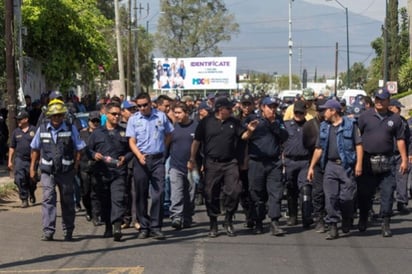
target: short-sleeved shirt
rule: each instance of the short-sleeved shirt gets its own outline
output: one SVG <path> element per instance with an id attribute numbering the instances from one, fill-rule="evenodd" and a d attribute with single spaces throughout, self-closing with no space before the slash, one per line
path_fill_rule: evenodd
<path id="1" fill-rule="evenodd" d="M 126 137 L 136 138 L 136 144 L 138 148 L 142 154 L 157 154 L 165 152 L 165 135 L 171 133 L 174 129 L 173 125 L 164 113 L 156 109 L 152 109 L 150 116 L 145 116 L 138 112 L 129 118 L 127 125 L 126 132 Z"/>
<path id="2" fill-rule="evenodd" d="M 394 153 L 394 139 L 396 140 L 405 139 L 404 131 L 404 125 L 399 115 L 397 115 L 389 111 L 385 115 L 381 115 L 373 108 L 362 113 L 359 117 L 358 122 L 358 126 L 361 133 L 364 151 L 370 154 L 381 154 L 390 155 Z"/>
<path id="3" fill-rule="evenodd" d="M 84 141 L 80 138 L 79 133 L 76 127 L 72 125 L 70 125 L 72 133 L 71 136 L 74 145 L 74 149 L 78 151 L 82 150 L 86 145 Z M 50 122 L 48 122 L 46 126 L 46 128 L 50 133 L 55 144 L 57 140 L 57 136 L 58 132 L 63 131 L 67 131 L 69 130 L 68 125 L 64 121 L 57 129 L 52 126 Z M 40 128 L 38 128 L 34 137 L 30 145 L 32 149 L 39 150 L 41 149 L 41 147 Z"/>
<path id="4" fill-rule="evenodd" d="M 204 145 L 205 156 L 214 159 L 222 161 L 229 160 L 236 158 L 237 152 L 237 144 L 242 134 L 246 130 L 241 125 L 240 121 L 233 117 L 230 117 L 223 121 L 217 119 L 215 115 L 209 115 L 200 121 L 195 133 L 195 140 L 202 142 Z"/>
<path id="5" fill-rule="evenodd" d="M 31 149 L 30 144 L 35 135 L 36 129 L 34 126 L 30 125 L 27 131 L 26 132 L 24 131 L 20 128 L 19 127 L 14 130 L 11 138 L 10 147 L 14 149 L 15 149 L 15 157 L 21 159 L 25 161 L 30 161 L 30 159 Z"/>
<path id="6" fill-rule="evenodd" d="M 198 123 L 192 120 L 191 122 L 185 125 L 177 123 L 174 127 L 176 127 L 172 133 L 172 137 L 170 151 L 170 167 L 186 173 L 187 171 L 187 162 L 189 161 L 190 157 L 191 150 L 191 146 Z"/>

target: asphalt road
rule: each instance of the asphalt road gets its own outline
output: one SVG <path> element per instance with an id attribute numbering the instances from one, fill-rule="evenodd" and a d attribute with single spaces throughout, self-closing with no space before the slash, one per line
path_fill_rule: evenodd
<path id="1" fill-rule="evenodd" d="M 243 227 L 243 216 L 239 212 L 236 216 L 237 237 L 230 238 L 225 235 L 221 225 L 219 237 L 212 239 L 207 237 L 208 223 L 204 207 L 199 207 L 195 219 L 196 223 L 191 229 L 176 231 L 170 228 L 170 220 L 166 219 L 164 230 L 168 239 L 161 241 L 150 239 L 140 240 L 136 238 L 137 234 L 134 228 L 124 229 L 123 242 L 115 242 L 111 239 L 100 238 L 105 228 L 94 226 L 85 220 L 83 212 L 78 213 L 73 242 L 63 242 L 60 214 L 57 223 L 57 231 L 53 242 L 40 242 L 41 230 L 40 203 L 25 209 L 19 208 L 20 203 L 15 195 L 0 201 L 0 273 L 158 273 L 178 274 L 187 273 L 346 273 L 411 273 L 412 251 L 412 215 L 402 216 L 394 216 L 392 227 L 394 238 L 383 238 L 380 233 L 380 225 L 377 221 L 368 231 L 362 234 L 354 230 L 350 234 L 333 241 L 324 240 L 326 235 L 317 233 L 313 230 L 304 230 L 299 226 L 285 228 L 288 234 L 283 237 L 270 236 L 267 220 L 265 227 L 267 233 L 256 236 Z M 37 191 L 39 199 L 41 189 Z"/>

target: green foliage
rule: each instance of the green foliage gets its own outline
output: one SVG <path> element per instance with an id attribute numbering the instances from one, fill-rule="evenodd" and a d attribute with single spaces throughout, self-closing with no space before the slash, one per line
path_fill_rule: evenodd
<path id="1" fill-rule="evenodd" d="M 399 84 L 402 88 L 402 90 L 408 90 L 412 89 L 412 60 L 409 60 L 407 63 L 403 64 L 399 72 Z"/>
<path id="2" fill-rule="evenodd" d="M 280 91 L 289 89 L 289 76 L 287 75 L 283 75 L 279 77 L 277 82 L 278 84 L 278 90 Z M 292 89 L 299 89 L 301 88 L 300 84 L 301 85 L 299 76 L 295 75 L 292 75 Z"/>
<path id="3" fill-rule="evenodd" d="M 106 41 L 100 30 L 111 26 L 111 21 L 107 20 L 101 13 L 97 7 L 95 0 L 85 0 L 81 1 L 73 0 L 25 0 L 23 7 L 23 25 L 27 27 L 28 31 L 28 35 L 24 41 L 24 46 L 25 54 L 43 62 L 43 70 L 49 88 L 60 88 L 62 91 L 71 86 L 75 83 L 75 73 L 81 73 L 83 82 L 86 83 L 94 79 L 98 74 L 98 65 L 110 66 L 111 58 Z"/>
<path id="4" fill-rule="evenodd" d="M 165 13 L 159 18 L 158 27 L 158 32 L 156 36 L 156 45 L 165 56 L 178 58 L 179 57 L 216 56 L 220 56 L 222 52 L 218 47 L 218 43 L 231 40 L 231 35 L 239 33 L 239 25 L 234 22 L 234 15 L 230 14 L 222 0 L 212 0 L 208 1 L 192 0 L 161 0 L 161 10 Z"/>
<path id="5" fill-rule="evenodd" d="M 355 63 L 354 63 L 350 69 L 351 80 L 351 84 L 350 88 L 362 89 L 365 85 L 367 81 L 368 75 L 368 70 L 364 67 L 363 63 L 357 62 Z M 345 72 L 341 74 L 342 83 L 347 83 L 347 73 Z"/>

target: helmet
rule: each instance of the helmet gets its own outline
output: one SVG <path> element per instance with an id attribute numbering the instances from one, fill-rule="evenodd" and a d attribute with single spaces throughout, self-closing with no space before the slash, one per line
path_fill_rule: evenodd
<path id="1" fill-rule="evenodd" d="M 54 99 L 49 102 L 46 114 L 46 116 L 49 116 L 59 114 L 64 114 L 67 112 L 67 108 L 62 100 L 56 99 Z"/>

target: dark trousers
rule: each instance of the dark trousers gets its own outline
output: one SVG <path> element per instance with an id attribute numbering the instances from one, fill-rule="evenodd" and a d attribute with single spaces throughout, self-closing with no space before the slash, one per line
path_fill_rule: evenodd
<path id="1" fill-rule="evenodd" d="M 91 178 L 93 176 L 88 172 L 83 171 L 79 171 L 81 188 L 80 186 L 80 192 L 82 199 L 83 204 L 85 208 L 87 215 L 92 216 L 92 205 L 91 198 L 92 186 L 92 182 Z"/>
<path id="2" fill-rule="evenodd" d="M 392 209 L 394 197 L 393 198 L 394 191 L 396 187 L 395 172 L 399 172 L 395 170 L 395 164 L 393 164 L 392 170 L 384 173 L 375 175 L 371 170 L 369 157 L 365 154 L 363 162 L 363 172 L 358 181 L 358 203 L 360 215 L 362 217 L 368 216 L 368 212 L 372 209 L 372 200 L 378 186 L 379 186 L 380 190 L 380 199 L 381 203 L 380 208 L 380 213 L 381 217 L 390 217 L 392 214 Z"/>
<path id="3" fill-rule="evenodd" d="M 240 203 L 245 213 L 246 219 L 246 221 L 252 220 L 254 218 L 252 217 L 254 213 L 252 200 L 250 196 L 249 187 L 248 170 L 240 170 L 239 172 L 239 176 L 242 186 L 242 191 L 240 197 Z"/>
<path id="4" fill-rule="evenodd" d="M 353 170 L 348 174 L 345 170 L 342 165 L 330 161 L 326 163 L 323 187 L 325 195 L 325 204 L 327 215 L 325 218 L 326 223 L 336 223 L 342 220 L 342 218 L 347 219 L 351 219 L 353 216 L 353 204 L 356 191 L 356 182 L 354 176 Z"/>
<path id="5" fill-rule="evenodd" d="M 102 219 L 106 224 L 110 223 L 121 222 L 125 211 L 124 195 L 125 191 L 125 176 L 120 176 L 113 178 L 112 176 L 108 177 L 96 175 L 97 184 L 96 185 L 96 191 L 98 199 L 101 205 L 101 215 Z"/>
<path id="6" fill-rule="evenodd" d="M 287 193 L 288 197 L 297 201 L 299 195 L 299 191 L 302 186 L 308 183 L 306 176 L 309 164 L 308 160 L 299 160 L 297 161 L 286 158 L 285 157 L 284 161 L 287 183 L 286 181 Z"/>
<path id="7" fill-rule="evenodd" d="M 409 169 L 405 174 L 401 174 L 399 171 L 401 163 L 401 157 L 402 156 L 399 155 L 395 156 L 396 164 L 396 174 L 395 172 L 396 180 L 396 201 L 400 203 L 407 204 L 408 204 L 408 183 Z"/>
<path id="8" fill-rule="evenodd" d="M 324 173 L 320 166 L 316 165 L 314 169 L 314 177 L 312 181 L 312 192 L 313 212 L 313 216 L 318 220 L 324 216 L 325 212 L 325 202 L 323 186 L 323 177 Z"/>
<path id="9" fill-rule="evenodd" d="M 34 192 L 36 188 L 36 185 L 33 181 L 32 183 L 29 174 L 30 161 L 24 161 L 23 159 L 16 157 L 14 161 L 14 181 L 18 188 L 19 192 L 19 196 L 21 200 L 27 200 L 29 197 L 30 193 L 34 193 Z"/>
<path id="10" fill-rule="evenodd" d="M 165 171 L 164 158 L 146 158 L 146 165 L 141 165 L 136 156 L 133 161 L 134 169 L 134 174 L 133 172 L 136 195 L 136 214 L 141 226 L 141 230 L 160 230 L 162 226 L 163 212 L 163 203 L 164 189 Z M 148 208 L 149 186 L 151 186 L 150 191 L 151 202 L 150 215 L 148 213 Z"/>
<path id="11" fill-rule="evenodd" d="M 223 198 L 222 204 L 223 208 L 227 214 L 232 215 L 235 213 L 239 202 L 239 198 L 242 190 L 242 186 L 239 180 L 239 168 L 237 162 L 235 159 L 231 161 L 222 163 L 223 162 L 215 162 L 209 159 L 206 159 L 205 166 L 205 185 L 204 192 L 208 217 L 217 217 L 220 213 L 220 199 Z"/>
<path id="12" fill-rule="evenodd" d="M 278 220 L 281 216 L 281 202 L 283 195 L 283 191 L 284 187 L 282 181 L 282 161 L 280 160 L 257 161 L 253 159 L 249 159 L 249 189 L 254 206 L 255 211 L 256 221 L 264 221 L 266 214 L 266 203 L 268 200 L 268 215 L 273 220 Z"/>

